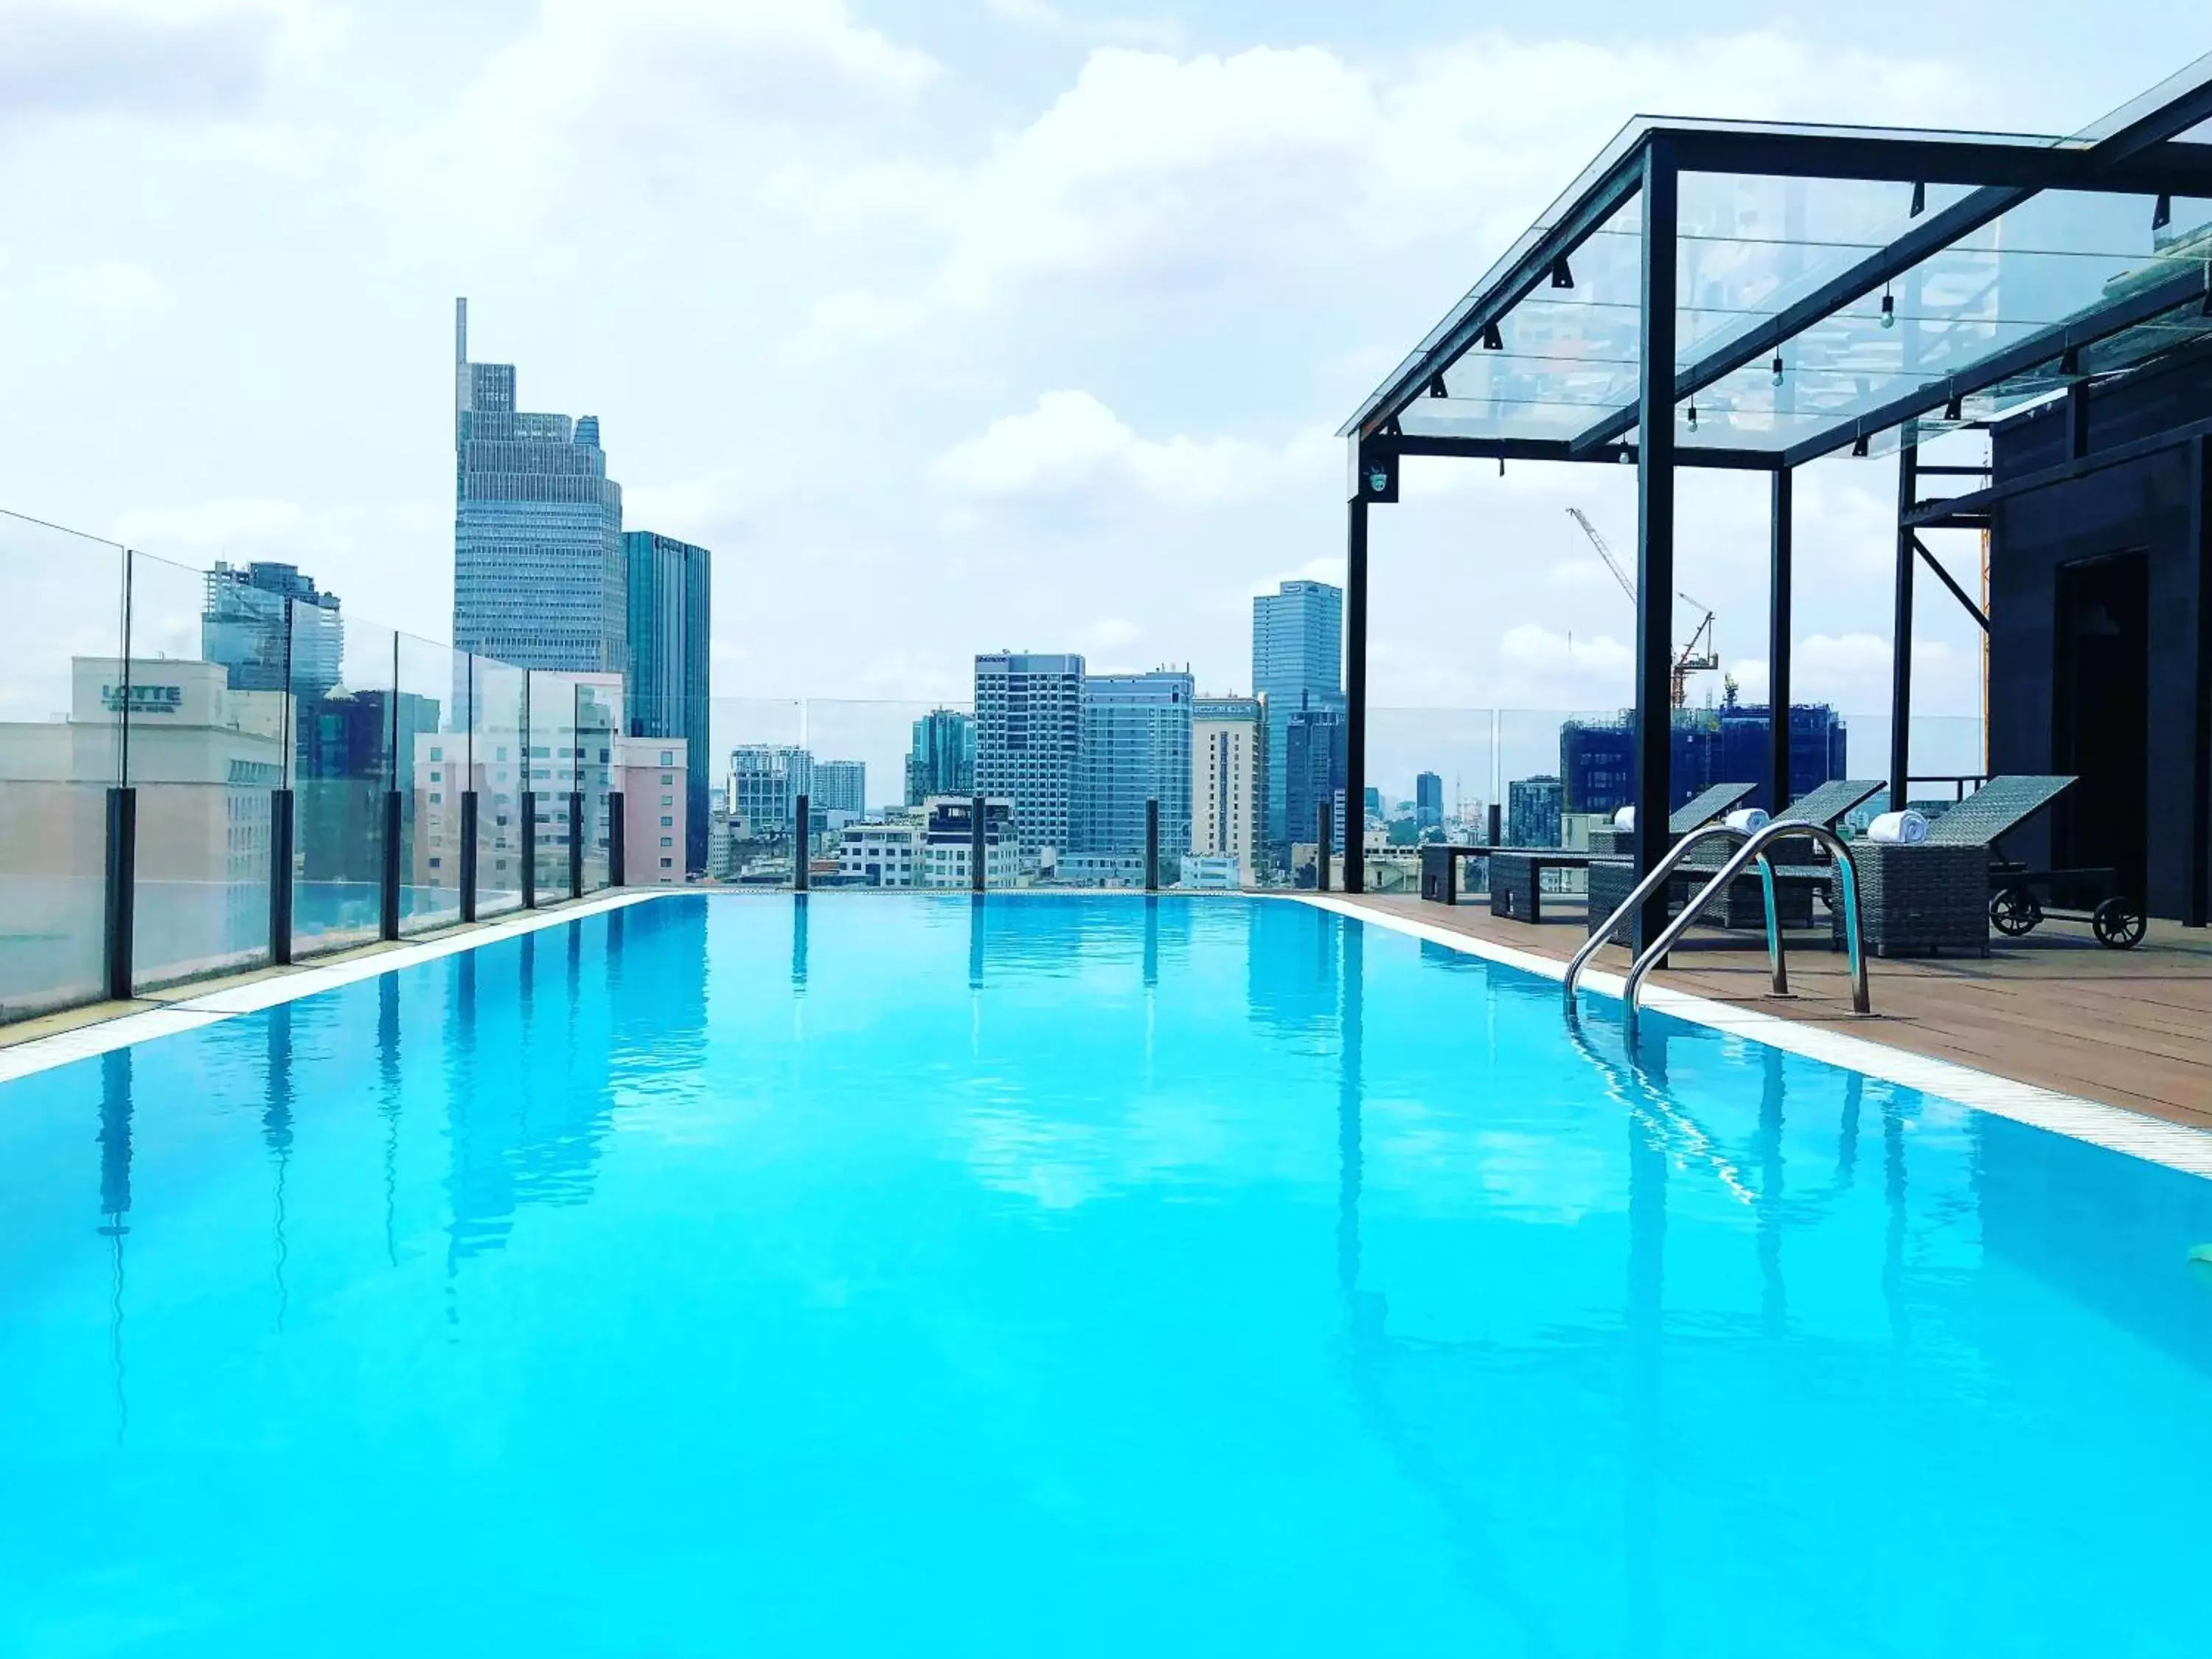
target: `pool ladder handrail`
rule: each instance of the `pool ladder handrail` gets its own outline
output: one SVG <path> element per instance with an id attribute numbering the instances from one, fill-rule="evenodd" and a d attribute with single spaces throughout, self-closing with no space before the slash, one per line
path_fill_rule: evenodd
<path id="1" fill-rule="evenodd" d="M 1725 824 L 1708 825 L 1682 838 L 1584 944 L 1569 963 L 1563 985 L 1564 1005 L 1571 1019 L 1577 1013 L 1576 990 L 1583 969 L 1614 932 L 1671 875 L 1693 848 L 1711 839 L 1746 836 L 1742 845 L 1690 899 L 1680 912 L 1633 961 L 1623 984 L 1625 1024 L 1630 1042 L 1634 1041 L 1641 983 L 1702 914 L 1712 897 L 1755 860 L 1761 878 L 1773 995 L 1789 994 L 1786 961 L 1780 930 L 1776 882 L 1764 848 L 1777 839 L 1802 837 L 1821 843 L 1831 849 L 1841 888 L 1854 1012 L 1870 1013 L 1870 995 L 1862 944 L 1862 921 L 1856 872 L 1844 842 L 1829 828 L 1807 820 L 1776 819 L 1747 834 Z"/>

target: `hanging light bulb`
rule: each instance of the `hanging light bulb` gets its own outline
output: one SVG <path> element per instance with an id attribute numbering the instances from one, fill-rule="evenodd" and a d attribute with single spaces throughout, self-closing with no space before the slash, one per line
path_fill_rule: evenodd
<path id="1" fill-rule="evenodd" d="M 1693 398 L 1689 403 L 1687 409 L 1687 423 L 1689 430 L 1692 432 L 1697 431 L 1698 422 L 1697 408 Z"/>
<path id="2" fill-rule="evenodd" d="M 1895 322 L 1894 299 L 1887 284 L 1881 303 L 1881 326 L 1886 329 L 1893 328 Z"/>
<path id="3" fill-rule="evenodd" d="M 1771 362 L 1771 384 L 1778 389 L 1783 386 L 1784 379 L 1784 360 L 1778 351 Z"/>

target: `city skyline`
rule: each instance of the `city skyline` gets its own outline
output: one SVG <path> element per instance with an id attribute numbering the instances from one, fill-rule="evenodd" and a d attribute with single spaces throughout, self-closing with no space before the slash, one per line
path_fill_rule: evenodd
<path id="1" fill-rule="evenodd" d="M 634 522 L 717 550 L 730 582 L 783 630 L 717 619 L 716 685 L 732 694 L 963 698 L 971 618 L 977 643 L 1056 637 L 1105 670 L 1187 659 L 1210 689 L 1236 684 L 1249 597 L 1285 576 L 1334 574 L 1343 454 L 1327 435 L 1373 381 L 1635 110 L 1666 109 L 1692 85 L 1712 113 L 2068 131 L 2163 75 L 2194 14 L 2144 0 L 2142 38 L 2109 41 L 2081 9 L 2050 6 L 1667 17 L 1607 3 L 1573 17 L 1481 19 L 1426 4 L 1357 18 L 1312 4 L 1170 4 L 1141 39 L 1091 6 L 806 9 L 786 27 L 751 4 L 587 12 L 527 4 L 456 20 L 410 1 L 343 14 L 309 0 L 296 7 L 53 8 L 37 15 L 76 73 L 21 116 L 23 204 L 51 232 L 19 252 L 7 334 L 18 381 L 41 392 L 9 411 L 10 506 L 190 562 L 293 562 L 384 624 L 442 640 L 451 618 L 451 473 L 449 301 L 471 294 L 484 356 L 522 364 L 529 405 L 599 414 Z M 1626 701 L 1628 614 L 1560 509 L 1581 504 L 1620 546 L 1633 538 L 1627 483 L 1515 465 L 1503 480 L 1414 469 L 1376 545 L 1371 690 L 1379 706 L 1603 708 Z M 1802 479 L 1800 692 L 1862 714 L 1882 705 L 1888 617 L 1872 586 L 1888 469 L 1838 459 Z M 1763 656 L 1764 606 L 1728 601 L 1754 586 L 1765 537 L 1734 479 L 1685 489 L 1681 585 L 1720 604 L 1723 654 L 1749 664 Z M 1980 707 L 1972 623 L 1923 602 L 1923 708 L 1966 715 Z M 1018 579 L 1033 560 L 1051 569 L 1113 565 L 1129 579 L 1076 599 Z M 832 616 L 851 647 L 832 664 L 803 648 Z M 780 248 L 774 262 L 729 257 L 739 228 Z M 204 65 L 187 97 L 143 64 Z M 312 358 L 315 418 L 285 394 Z M 676 94 L 641 109 L 622 88 L 665 82 Z M 650 158 L 672 153 L 702 162 L 672 179 Z M 729 64 L 751 65 L 732 95 L 708 90 Z"/>

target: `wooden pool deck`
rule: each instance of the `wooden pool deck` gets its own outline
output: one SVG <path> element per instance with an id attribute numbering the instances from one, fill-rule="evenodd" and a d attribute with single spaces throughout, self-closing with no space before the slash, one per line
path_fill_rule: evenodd
<path id="1" fill-rule="evenodd" d="M 1653 981 L 1717 1001 L 1742 1005 L 1790 1019 L 1831 1024 L 1852 1035 L 2066 1093 L 2212 1131 L 2212 933 L 2154 921 L 2144 942 L 2131 952 L 2099 948 L 2084 925 L 2051 921 L 2025 939 L 1996 941 L 1988 959 L 1959 957 L 1870 961 L 1872 1017 L 1852 1014 L 1844 957 L 1812 939 L 1788 954 L 1793 997 L 1771 998 L 1763 939 L 1700 928 Z M 1492 917 L 1481 901 L 1448 907 L 1408 896 L 1362 896 L 1347 902 L 1565 962 L 1584 939 L 1585 921 L 1578 897 L 1546 898 L 1547 921 L 1538 927 Z M 1594 966 L 1625 972 L 1628 953 L 1609 945 L 1594 959 Z"/>

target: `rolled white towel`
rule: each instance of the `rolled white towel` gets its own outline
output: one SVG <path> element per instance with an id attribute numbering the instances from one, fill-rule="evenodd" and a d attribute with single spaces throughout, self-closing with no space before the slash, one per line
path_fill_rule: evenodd
<path id="1" fill-rule="evenodd" d="M 1635 808 L 1632 805 L 1623 805 L 1617 810 L 1613 819 L 1613 828 L 1623 830 L 1632 830 L 1634 827 Z"/>
<path id="2" fill-rule="evenodd" d="M 1753 807 L 1737 809 L 1728 813 L 1724 820 L 1728 829 L 1747 835 L 1764 828 L 1771 821 L 1770 815 L 1763 809 Z"/>
<path id="3" fill-rule="evenodd" d="M 1892 844 L 1913 845 L 1927 842 L 1929 825 L 1924 815 L 1915 810 L 1908 809 L 1903 811 L 1889 811 L 1877 816 L 1868 824 L 1867 837 L 1870 842 Z"/>

